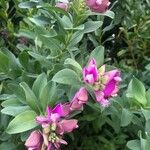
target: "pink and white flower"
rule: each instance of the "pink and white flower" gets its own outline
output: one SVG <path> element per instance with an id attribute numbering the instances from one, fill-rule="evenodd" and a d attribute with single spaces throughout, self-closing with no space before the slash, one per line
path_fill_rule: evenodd
<path id="1" fill-rule="evenodd" d="M 108 7 L 110 4 L 109 0 L 86 0 L 86 3 L 89 8 L 94 12 L 103 13 L 107 11 Z"/>
<path id="2" fill-rule="evenodd" d="M 102 89 L 97 90 L 94 92 L 96 97 L 96 100 L 102 104 L 103 107 L 104 105 L 104 107 L 109 105 L 109 98 L 116 96 L 117 96 L 117 94 L 119 90 L 119 82 L 121 81 L 120 72 L 120 71 L 116 69 L 111 71 L 106 72 L 103 74 L 101 82 L 102 86 L 101 85 Z"/>
<path id="3" fill-rule="evenodd" d="M 37 123 L 41 125 L 43 129 L 43 132 L 37 135 L 42 136 L 42 141 L 38 139 L 41 139 L 39 138 L 38 137 L 36 141 L 38 141 L 42 142 L 42 147 L 43 147 L 48 150 L 51 150 L 56 149 L 56 150 L 60 149 L 60 145 L 63 144 L 67 144 L 67 143 L 64 139 L 63 141 L 63 136 L 65 133 L 69 133 L 71 132 L 78 127 L 77 123 L 79 122 L 75 119 L 63 119 L 63 117 L 68 116 L 70 112 L 70 103 L 65 103 L 64 105 L 60 104 L 57 104 L 52 110 L 52 108 L 48 106 L 47 108 L 47 112 L 46 116 L 37 116 L 36 119 Z M 34 137 L 36 140 L 36 137 L 34 136 L 32 136 L 32 140 L 34 141 Z M 27 149 L 30 150 L 40 150 L 38 149 Z M 38 144 L 36 143 L 33 146 Z M 29 139 L 31 139 L 30 136 Z M 29 147 L 30 146 L 26 145 L 27 146 Z"/>
<path id="4" fill-rule="evenodd" d="M 83 87 L 81 87 L 78 92 L 77 92 L 72 100 L 70 105 L 70 109 L 71 111 L 74 110 L 80 110 L 85 103 L 87 103 L 88 99 L 88 95 L 87 90 Z"/>
<path id="5" fill-rule="evenodd" d="M 55 7 L 61 8 L 62 9 L 66 11 L 68 10 L 68 3 L 61 2 L 57 2 L 59 3 L 56 3 Z"/>
<path id="6" fill-rule="evenodd" d="M 118 71 L 117 69 L 106 72 L 105 69 L 105 65 L 101 66 L 98 71 L 95 59 L 91 59 L 88 65 L 88 67 L 85 67 L 83 70 L 83 79 L 85 83 L 92 85 L 97 102 L 98 102 L 104 107 L 108 106 L 109 104 L 109 98 L 116 96 L 118 96 L 117 95 L 119 88 L 119 83 L 121 80 L 120 73 L 119 69 Z M 74 103 L 74 105 L 76 109 L 80 109 L 80 106 L 75 96 Z"/>
<path id="7" fill-rule="evenodd" d="M 98 71 L 96 61 L 93 57 L 93 59 L 91 59 L 88 65 L 88 66 L 83 69 L 83 78 L 84 82 L 90 84 L 94 84 L 98 79 Z"/>
<path id="8" fill-rule="evenodd" d="M 47 124 L 49 124 L 53 122 L 57 122 L 60 118 L 61 116 L 62 118 L 63 112 L 62 104 L 59 104 L 57 105 L 52 109 L 52 108 L 48 106 L 47 109 L 47 115 L 45 116 L 38 116 L 36 117 L 36 121 L 37 123 L 42 125 L 42 127 L 47 126 Z"/>
<path id="9" fill-rule="evenodd" d="M 31 132 L 30 136 L 28 138 L 25 143 L 25 145 L 28 149 L 29 150 L 41 150 L 42 145 L 43 141 L 43 138 L 41 133 L 39 132 L 41 131 L 36 130 L 32 132 Z"/>

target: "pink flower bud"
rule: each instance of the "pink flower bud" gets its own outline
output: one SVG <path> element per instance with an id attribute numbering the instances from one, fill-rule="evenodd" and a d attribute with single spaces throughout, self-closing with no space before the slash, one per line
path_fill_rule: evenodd
<path id="1" fill-rule="evenodd" d="M 66 104 L 65 102 L 62 106 L 62 111 L 63 109 L 62 116 L 63 117 L 65 117 L 69 115 L 70 113 L 70 103 L 68 101 Z"/>
<path id="2" fill-rule="evenodd" d="M 83 104 L 85 104 L 88 100 L 88 95 L 87 90 L 83 87 L 81 87 L 77 93 L 75 95 L 71 102 L 70 107 L 71 110 L 80 110 L 82 108 Z"/>
<path id="3" fill-rule="evenodd" d="M 96 60 L 95 59 L 91 59 L 88 65 L 88 66 L 83 69 L 83 79 L 86 83 L 91 84 L 93 84 L 97 81 L 98 77 L 98 71 L 96 63 Z"/>
<path id="4" fill-rule="evenodd" d="M 36 130 L 32 132 L 28 138 L 25 143 L 25 145 L 28 149 L 28 150 L 32 149 L 35 150 L 33 149 L 40 150 L 41 150 L 41 147 L 43 140 L 41 133 L 38 131 Z"/>
<path id="5" fill-rule="evenodd" d="M 68 10 L 68 3 L 59 2 L 54 6 L 60 8 L 66 11 Z"/>
<path id="6" fill-rule="evenodd" d="M 61 135 L 65 134 L 63 133 L 67 133 L 71 132 L 76 128 L 78 128 L 77 122 L 79 122 L 75 119 L 71 119 L 69 120 L 63 120 L 58 123 L 57 133 L 59 133 Z"/>
<path id="7" fill-rule="evenodd" d="M 102 13 L 106 12 L 110 3 L 109 0 L 86 0 L 86 3 L 89 8 L 94 12 Z"/>

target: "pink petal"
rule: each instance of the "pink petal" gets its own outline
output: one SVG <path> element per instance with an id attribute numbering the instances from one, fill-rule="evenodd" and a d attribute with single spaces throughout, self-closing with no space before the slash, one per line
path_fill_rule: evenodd
<path id="1" fill-rule="evenodd" d="M 52 150 L 52 144 L 53 143 L 49 142 L 47 150 Z"/>
<path id="2" fill-rule="evenodd" d="M 38 116 L 36 117 L 36 121 L 39 125 L 40 124 L 48 123 L 49 121 L 49 119 L 47 117 L 43 116 Z"/>
<path id="3" fill-rule="evenodd" d="M 104 98 L 104 93 L 103 92 L 99 90 L 100 91 L 95 91 L 94 94 L 95 92 L 96 99 L 103 107 L 107 107 L 109 105 L 109 101 L 108 100 Z"/>
<path id="4" fill-rule="evenodd" d="M 93 74 L 90 74 L 86 75 L 86 82 L 90 84 L 94 84 L 95 80 L 94 79 Z"/>
<path id="5" fill-rule="evenodd" d="M 116 69 L 116 70 L 109 71 L 104 74 L 108 77 L 108 82 L 115 78 L 116 77 L 120 77 L 120 71 Z"/>
<path id="6" fill-rule="evenodd" d="M 96 0 L 96 4 L 99 5 L 101 5 L 103 1 L 104 0 Z"/>
<path id="7" fill-rule="evenodd" d="M 88 71 L 86 67 L 83 69 L 83 78 L 84 82 L 87 82 L 86 75 L 87 77 Z"/>
<path id="8" fill-rule="evenodd" d="M 93 0 L 86 0 L 86 4 L 90 7 L 93 7 L 91 6 L 95 5 L 95 1 Z"/>
<path id="9" fill-rule="evenodd" d="M 98 72 L 97 68 L 96 61 L 95 59 L 91 59 L 89 62 L 88 66 L 83 69 L 83 79 L 86 83 L 91 84 L 93 84 L 96 80 L 97 82 L 98 76 Z"/>
<path id="10" fill-rule="evenodd" d="M 65 133 L 66 132 L 68 133 L 71 132 L 76 128 L 78 127 L 77 122 L 79 122 L 75 119 L 70 119 L 72 120 L 62 120 L 60 123 L 60 124 L 62 127 Z"/>
<path id="11" fill-rule="evenodd" d="M 115 89 L 116 85 L 116 81 L 115 80 L 111 80 L 105 87 L 105 89 L 103 90 L 105 97 L 108 97 L 112 95 L 112 93 L 115 93 L 113 92 Z"/>
<path id="12" fill-rule="evenodd" d="M 28 138 L 25 143 L 25 146 L 29 148 L 34 148 L 32 147 L 36 148 L 39 148 L 41 146 L 42 140 L 42 136 L 40 132 L 36 130 L 32 132 L 31 132 L 30 136 Z"/>
<path id="13" fill-rule="evenodd" d="M 66 11 L 68 10 L 68 3 L 66 3 L 60 2 L 56 4 L 55 7 L 61 8 L 62 9 Z"/>
<path id="14" fill-rule="evenodd" d="M 63 113 L 62 111 L 62 116 L 65 117 L 69 115 L 70 113 L 70 103 L 68 102 L 69 103 L 65 103 L 62 105 Z"/>
<path id="15" fill-rule="evenodd" d="M 110 104 L 108 100 L 107 99 L 103 99 L 100 103 L 103 107 L 108 107 Z"/>
<path id="16" fill-rule="evenodd" d="M 62 104 L 57 104 L 53 110 L 52 109 L 52 113 L 56 113 L 60 115 L 61 117 L 63 112 Z"/>
<path id="17" fill-rule="evenodd" d="M 60 115 L 56 113 L 52 114 L 51 113 L 50 119 L 52 122 L 56 122 L 60 119 Z"/>
<path id="18" fill-rule="evenodd" d="M 103 92 L 99 90 L 100 91 L 94 91 L 95 95 L 97 101 L 100 102 L 104 99 L 104 93 Z"/>
<path id="19" fill-rule="evenodd" d="M 114 76 L 114 80 L 119 82 L 122 81 L 121 77 L 117 77 L 119 76 L 115 77 Z"/>
<path id="20" fill-rule="evenodd" d="M 71 102 L 70 106 L 70 110 L 80 110 L 82 108 L 83 104 L 80 104 L 77 98 L 75 96 L 74 98 Z"/>
<path id="21" fill-rule="evenodd" d="M 62 135 L 64 134 L 64 130 L 60 122 L 57 124 L 57 129 L 56 130 L 57 134 Z"/>
<path id="22" fill-rule="evenodd" d="M 83 87 L 81 87 L 77 93 L 77 98 L 81 101 L 86 103 L 88 99 L 88 95 L 87 90 Z"/>
<path id="23" fill-rule="evenodd" d="M 60 143 L 57 142 L 57 144 L 55 141 L 54 145 L 56 149 L 56 150 L 60 150 Z"/>
<path id="24" fill-rule="evenodd" d="M 68 144 L 65 140 L 61 139 L 60 138 L 59 143 L 66 145 Z"/>
<path id="25" fill-rule="evenodd" d="M 49 106 L 47 106 L 47 116 L 50 117 L 52 110 L 53 109 Z"/>
<path id="26" fill-rule="evenodd" d="M 92 65 L 97 66 L 96 61 L 93 57 L 89 62 L 88 67 L 90 66 L 94 66 Z"/>
<path id="27" fill-rule="evenodd" d="M 90 9 L 95 12 L 101 13 L 105 12 L 108 8 L 110 2 L 108 1 L 110 0 L 87 0 L 86 2 Z"/>

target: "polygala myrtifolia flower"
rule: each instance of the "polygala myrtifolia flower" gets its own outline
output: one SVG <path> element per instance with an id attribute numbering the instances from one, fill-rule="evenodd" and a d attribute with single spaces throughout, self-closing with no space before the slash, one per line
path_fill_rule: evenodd
<path id="1" fill-rule="evenodd" d="M 41 150 L 42 145 L 43 141 L 43 138 L 41 133 L 39 132 L 41 131 L 36 130 L 32 132 L 31 132 L 30 136 L 28 138 L 25 143 L 25 145 L 28 149 L 29 150 Z"/>
<path id="2" fill-rule="evenodd" d="M 87 103 L 88 99 L 88 95 L 87 90 L 83 87 L 82 86 L 79 90 L 78 92 L 77 90 L 77 92 L 73 98 L 70 104 L 70 109 L 71 111 L 76 110 L 80 110 L 83 106 L 83 105 Z"/>
<path id="3" fill-rule="evenodd" d="M 86 0 L 86 3 L 89 8 L 94 12 L 103 13 L 107 11 L 108 7 L 110 4 L 109 0 Z"/>
<path id="4" fill-rule="evenodd" d="M 91 84 L 95 83 L 98 79 L 98 71 L 96 63 L 96 60 L 95 59 L 91 59 L 88 65 L 88 66 L 83 69 L 83 78 L 86 83 Z"/>
<path id="5" fill-rule="evenodd" d="M 67 144 L 67 142 L 66 141 L 62 139 L 64 134 L 72 132 L 75 128 L 78 128 L 77 122 L 79 122 L 75 119 L 68 119 L 63 118 L 64 113 L 63 112 L 63 105 L 59 104 L 53 109 L 48 106 L 47 108 L 47 112 L 46 116 L 37 116 L 36 118 L 36 122 L 42 126 L 42 132 L 38 131 L 37 130 L 32 132 L 26 142 L 25 145 L 28 149 L 29 150 L 56 150 L 60 149 L 60 145 L 63 144 Z"/>
<path id="6" fill-rule="evenodd" d="M 119 88 L 119 83 L 121 80 L 120 73 L 119 69 L 118 71 L 117 69 L 106 72 L 105 69 L 105 65 L 101 66 L 102 67 L 98 70 L 97 68 L 96 61 L 95 59 L 91 59 L 88 65 L 88 67 L 85 67 L 83 70 L 83 79 L 85 83 L 92 85 L 92 87 L 93 87 L 96 99 L 103 107 L 105 107 L 109 105 L 109 98 L 116 96 L 118 96 L 117 95 Z"/>
<path id="7" fill-rule="evenodd" d="M 55 7 L 61 8 L 62 9 L 66 11 L 68 10 L 68 5 L 70 4 L 63 2 L 60 2 L 56 3 Z"/>

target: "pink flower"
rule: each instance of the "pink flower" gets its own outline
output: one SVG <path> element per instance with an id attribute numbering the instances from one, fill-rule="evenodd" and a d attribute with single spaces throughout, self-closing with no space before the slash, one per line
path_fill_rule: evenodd
<path id="1" fill-rule="evenodd" d="M 66 11 L 68 10 L 68 3 L 60 2 L 59 2 L 54 6 L 60 8 Z"/>
<path id="2" fill-rule="evenodd" d="M 75 128 L 78 128 L 77 122 L 79 122 L 75 119 L 71 119 L 69 120 L 64 120 L 60 121 L 57 125 L 58 125 L 57 132 L 58 133 L 61 135 L 65 134 L 63 133 L 68 133 L 72 132 Z"/>
<path id="3" fill-rule="evenodd" d="M 83 78 L 84 82 L 89 84 L 93 84 L 97 81 L 98 77 L 98 71 L 96 63 L 96 61 L 93 57 L 93 59 L 91 59 L 88 65 L 88 66 L 83 69 Z"/>
<path id="4" fill-rule="evenodd" d="M 94 12 L 102 13 L 106 12 L 110 3 L 109 0 L 86 0 L 86 3 L 89 8 Z"/>
<path id="5" fill-rule="evenodd" d="M 118 85 L 119 87 L 119 82 L 121 81 L 120 72 L 120 70 L 119 72 L 116 68 L 116 70 L 109 71 L 104 73 L 103 77 L 106 81 L 103 84 L 103 88 L 94 92 L 96 97 L 96 100 L 102 104 L 102 106 L 104 106 L 105 107 L 109 105 L 109 103 L 108 99 L 112 97 L 117 96 L 117 94 L 119 89 Z"/>
<path id="6" fill-rule="evenodd" d="M 57 122 L 63 114 L 63 109 L 61 104 L 57 104 L 59 105 L 56 105 L 54 109 L 53 109 L 48 106 L 47 109 L 47 115 L 45 116 L 37 116 L 36 119 L 37 123 L 41 124 L 43 126 L 41 127 L 48 126 L 46 125 L 52 122 Z"/>
<path id="7" fill-rule="evenodd" d="M 31 132 L 30 136 L 28 138 L 25 143 L 25 145 L 28 149 L 29 150 L 41 150 L 41 148 L 43 141 L 42 135 L 39 131 L 35 130 L 36 131 Z"/>
<path id="8" fill-rule="evenodd" d="M 36 118 L 37 124 L 38 122 L 41 126 L 42 124 L 43 131 L 41 135 L 42 135 L 42 149 L 53 150 L 53 149 L 60 150 L 60 145 L 62 144 L 66 144 L 68 143 L 64 140 L 63 139 L 63 135 L 66 133 L 72 132 L 74 129 L 78 127 L 77 123 L 78 121 L 74 119 L 70 119 L 70 120 L 63 119 L 63 117 L 68 116 L 70 112 L 70 103 L 69 103 L 62 104 L 57 104 L 54 109 L 47 107 L 47 115 L 45 116 L 37 116 Z M 84 101 L 83 95 L 79 93 L 78 96 L 80 99 Z M 33 142 L 35 138 L 36 141 L 36 137 L 32 136 L 32 137 Z M 27 149 L 30 150 L 40 150 L 38 149 Z M 81 90 L 82 92 L 82 89 Z"/>
<path id="9" fill-rule="evenodd" d="M 62 116 L 63 117 L 67 117 L 70 113 L 71 112 L 70 109 L 70 102 L 66 102 L 68 103 L 64 103 L 62 106 L 63 111 Z"/>
<path id="10" fill-rule="evenodd" d="M 77 93 L 75 95 L 71 102 L 70 107 L 71 110 L 80 110 L 82 108 L 83 104 L 85 104 L 88 100 L 88 95 L 87 90 L 83 87 L 81 87 Z"/>

